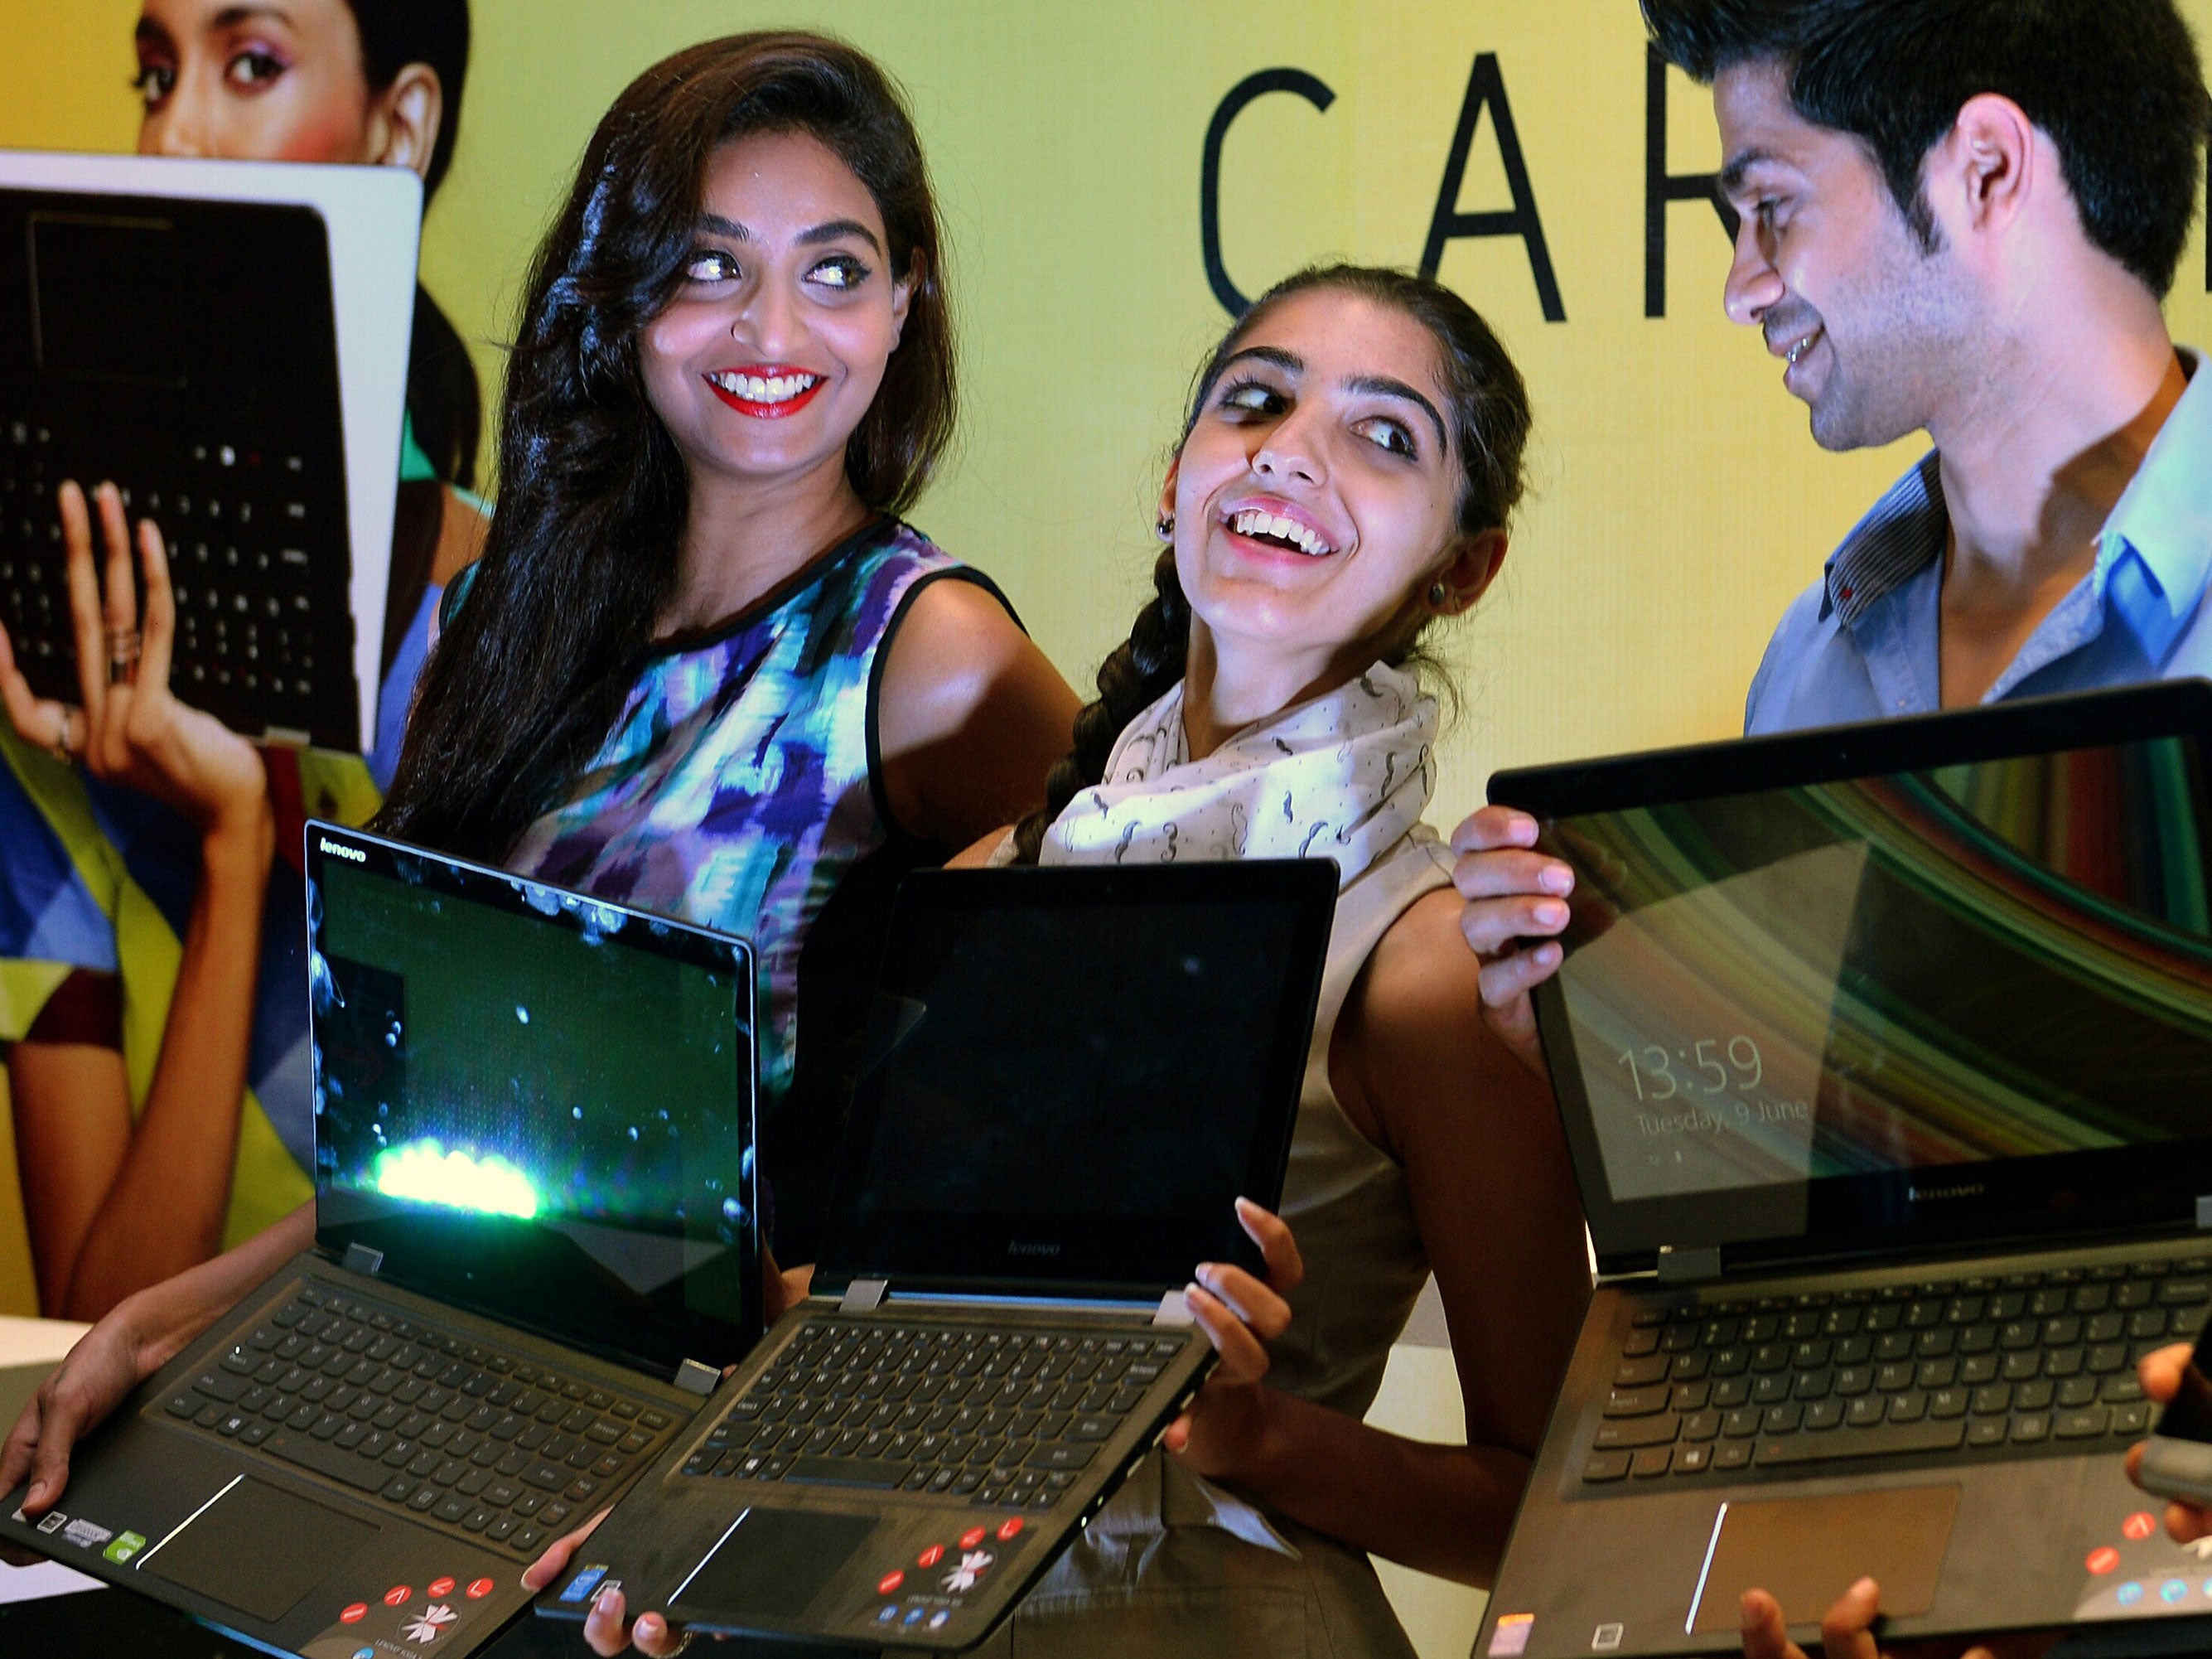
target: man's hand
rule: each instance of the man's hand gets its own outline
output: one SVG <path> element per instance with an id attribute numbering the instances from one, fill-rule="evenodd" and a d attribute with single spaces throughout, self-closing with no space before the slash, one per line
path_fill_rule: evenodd
<path id="1" fill-rule="evenodd" d="M 2193 1351 L 2188 1344 L 2178 1344 L 2154 1352 L 2141 1360 L 2139 1376 L 2145 1395 L 2162 1405 L 2171 1401 L 2179 1392 Z M 2190 1543 L 2212 1534 L 2212 1510 L 2186 1501 L 2174 1500 L 2167 1502 L 2164 1516 L 2169 1534 L 2179 1542 Z M 2139 1485 L 2142 1449 L 2140 1443 L 2130 1449 L 2125 1459 L 2129 1477 Z"/>
<path id="2" fill-rule="evenodd" d="M 1540 829 L 1534 817 L 1510 808 L 1490 805 L 1461 823 L 1450 841 L 1457 859 L 1452 878 L 1465 902 L 1462 933 L 1483 964 L 1479 982 L 1486 1018 L 1507 1045 L 1537 1076 L 1548 1078 L 1528 994 L 1531 988 L 1558 970 L 1564 951 L 1554 939 L 1568 924 L 1574 874 L 1565 862 L 1533 850 Z"/>

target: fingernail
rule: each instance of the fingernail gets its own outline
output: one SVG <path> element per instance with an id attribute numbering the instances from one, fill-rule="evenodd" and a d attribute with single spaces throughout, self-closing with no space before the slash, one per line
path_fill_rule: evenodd
<path id="1" fill-rule="evenodd" d="M 1566 906 L 1555 902 L 1547 901 L 1538 904 L 1534 909 L 1534 916 L 1540 925 L 1549 927 L 1564 925 L 1569 917 Z"/>
<path id="2" fill-rule="evenodd" d="M 663 1623 L 657 1615 L 647 1614 L 640 1618 L 635 1623 L 635 1631 L 637 1637 L 648 1640 L 657 1639 L 664 1632 Z"/>
<path id="3" fill-rule="evenodd" d="M 1540 965 L 1548 967 L 1556 965 L 1563 957 L 1562 948 L 1556 944 L 1547 943 L 1538 947 L 1534 952 L 1534 958 Z"/>
<path id="4" fill-rule="evenodd" d="M 1871 1595 L 1878 1594 L 1878 1584 L 1872 1577 L 1863 1577 L 1852 1585 L 1850 1593 L 1854 1595 Z"/>
<path id="5" fill-rule="evenodd" d="M 1573 882 L 1572 872 L 1562 866 L 1547 866 L 1540 875 L 1540 884 L 1546 891 L 1564 896 L 1571 891 Z"/>
<path id="6" fill-rule="evenodd" d="M 1202 1285 L 1209 1284 L 1218 1270 L 1216 1264 L 1210 1262 L 1200 1262 L 1194 1270 L 1196 1280 Z"/>
<path id="7" fill-rule="evenodd" d="M 1194 1280 L 1186 1286 L 1185 1295 L 1187 1299 L 1195 1296 L 1205 1296 L 1208 1294 L 1203 1286 Z"/>
<path id="8" fill-rule="evenodd" d="M 601 1591 L 594 1601 L 594 1611 L 604 1613 L 612 1613 L 617 1592 L 611 1589 Z"/>
<path id="9" fill-rule="evenodd" d="M 34 1504 L 44 1501 L 47 1492 L 47 1484 L 42 1480 L 33 1484 L 28 1489 L 26 1494 L 27 1502 Z"/>

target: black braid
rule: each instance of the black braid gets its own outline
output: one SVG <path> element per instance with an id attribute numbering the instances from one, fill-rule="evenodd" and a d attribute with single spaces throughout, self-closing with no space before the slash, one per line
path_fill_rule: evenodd
<path id="1" fill-rule="evenodd" d="M 1085 707 L 1075 719 L 1073 750 L 1055 763 L 1048 777 L 1045 804 L 1022 819 L 1014 830 L 1017 863 L 1036 864 L 1046 830 L 1079 792 L 1099 782 L 1114 744 L 1134 716 L 1167 693 L 1185 673 L 1192 612 L 1177 575 L 1174 549 L 1160 552 L 1153 569 L 1156 594 L 1137 616 L 1129 638 L 1103 660 L 1096 677 L 1100 696 Z"/>

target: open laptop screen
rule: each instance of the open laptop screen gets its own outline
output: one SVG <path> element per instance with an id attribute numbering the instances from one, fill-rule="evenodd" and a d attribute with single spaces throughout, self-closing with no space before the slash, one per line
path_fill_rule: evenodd
<path id="1" fill-rule="evenodd" d="M 1979 714 L 1939 718 L 1959 758 L 1929 752 L 1884 765 L 1879 732 L 1853 733 L 1861 754 L 1818 776 L 1707 793 L 1725 775 L 1709 767 L 1696 793 L 1656 786 L 1645 801 L 1553 816 L 1543 842 L 1578 872 L 1567 952 L 1544 1029 L 1555 1070 L 1572 1073 L 1571 1124 L 1601 1173 L 1609 1218 L 1650 1221 L 1648 1242 L 1677 1246 L 1866 1230 L 1982 1230 L 1990 1220 L 2109 1222 L 2105 1200 L 2136 1206 L 2152 1164 L 2185 1144 L 2194 1152 L 2164 1172 L 2198 1171 L 2212 1127 L 2202 1103 L 2212 1060 L 2212 807 L 2197 737 L 2155 727 L 2097 735 L 2095 722 L 2060 732 L 2048 712 L 2040 728 Z M 1727 764 L 1759 769 L 1759 745 L 1744 744 Z"/>
<path id="2" fill-rule="evenodd" d="M 430 1296 L 653 1369 L 735 1360 L 757 1332 L 758 1291 L 752 1139 L 751 958 L 744 943 L 318 823 L 309 827 L 311 1004 L 320 1243 L 337 1252 L 360 1244 L 382 1252 L 381 1276 Z"/>
<path id="3" fill-rule="evenodd" d="M 1335 866 L 1323 860 L 1159 866 L 918 872 L 900 891 L 843 1159 L 827 1271 L 944 1289 L 1080 1285 L 1153 1295 L 1186 1283 L 1199 1261 L 1249 1259 L 1231 1206 L 1240 1194 L 1273 1205 L 1287 1157 L 1335 893 Z"/>

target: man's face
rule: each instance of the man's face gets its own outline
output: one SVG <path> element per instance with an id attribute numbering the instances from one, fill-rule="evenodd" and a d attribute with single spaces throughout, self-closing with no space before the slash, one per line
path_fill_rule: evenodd
<path id="1" fill-rule="evenodd" d="M 1974 308 L 1945 250 L 1929 253 L 1891 194 L 1869 150 L 1853 136 L 1810 124 L 1794 112 L 1782 66 L 1765 60 L 1731 66 L 1717 76 L 1713 91 L 1723 151 L 1723 191 L 1741 218 L 1724 302 L 1732 320 L 1760 327 L 1771 352 L 1786 360 L 1785 386 L 1810 406 L 1813 436 L 1830 451 L 1882 445 L 1930 425 L 1956 389 Z"/>

